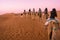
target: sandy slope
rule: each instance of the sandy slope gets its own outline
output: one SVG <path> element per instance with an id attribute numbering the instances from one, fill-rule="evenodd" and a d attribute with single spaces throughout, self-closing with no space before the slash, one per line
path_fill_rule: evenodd
<path id="1" fill-rule="evenodd" d="M 47 30 L 44 30 L 44 26 L 45 18 L 42 19 L 44 20 L 39 20 L 39 18 L 40 17 L 36 16 L 34 21 L 33 17 L 34 18 L 33 14 L 31 17 L 29 15 L 25 16 L 24 15 L 22 16 L 19 14 L 20 15 L 16 14 L 18 15 L 14 14 L 3 14 L 5 15 L 0 15 L 0 40 L 48 40 Z M 57 40 L 60 40 L 60 30 L 57 31 L 57 37 L 56 35 Z M 59 16 L 60 18 L 60 13 L 59 15 L 60 11 L 59 13 L 58 11 L 58 15 L 59 21 L 60 19 Z"/>

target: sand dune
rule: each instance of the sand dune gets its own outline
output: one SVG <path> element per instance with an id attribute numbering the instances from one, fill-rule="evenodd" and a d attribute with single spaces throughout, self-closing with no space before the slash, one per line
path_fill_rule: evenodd
<path id="1" fill-rule="evenodd" d="M 3 14 L 5 15 L 0 15 L 0 40 L 48 40 L 48 35 L 46 34 L 48 34 L 47 30 L 44 29 L 45 18 L 42 19 L 44 20 L 39 20 L 39 17 L 37 16 L 35 16 L 35 20 L 33 15 L 30 17 L 28 14 L 27 16 L 23 15 L 22 16 L 19 14 Z M 56 35 L 57 40 L 60 40 L 60 30 L 57 31 L 57 37 Z M 58 17 L 60 21 L 60 12 L 58 12 Z"/>

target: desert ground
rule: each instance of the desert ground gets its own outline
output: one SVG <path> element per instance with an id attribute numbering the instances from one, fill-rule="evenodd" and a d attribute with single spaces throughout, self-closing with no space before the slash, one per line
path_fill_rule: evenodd
<path id="1" fill-rule="evenodd" d="M 46 20 L 44 16 L 43 17 L 42 19 L 39 19 L 39 16 L 37 14 L 36 16 L 32 15 L 31 16 L 27 14 L 26 16 L 24 15 L 17 14 L 9 13 L 11 14 L 6 14 L 0 15 L 0 40 L 48 40 L 48 30 L 45 30 L 44 28 L 44 24 Z M 59 40 L 60 40 L 60 30 L 57 30 L 57 32 L 56 39 Z M 57 18 L 59 19 L 60 22 L 60 11 L 57 12 L 58 16 Z"/>

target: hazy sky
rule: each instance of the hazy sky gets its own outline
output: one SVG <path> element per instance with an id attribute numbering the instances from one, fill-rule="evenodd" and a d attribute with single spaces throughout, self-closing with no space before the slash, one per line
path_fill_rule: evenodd
<path id="1" fill-rule="evenodd" d="M 39 9 L 37 8 L 41 8 L 43 11 L 47 6 L 48 10 L 52 10 L 50 9 L 55 8 L 58 10 L 60 10 L 60 0 L 0 0 L 0 13 L 11 12 L 22 12 L 25 8 L 27 11 L 30 7 L 31 9 L 34 8 L 37 10 Z"/>

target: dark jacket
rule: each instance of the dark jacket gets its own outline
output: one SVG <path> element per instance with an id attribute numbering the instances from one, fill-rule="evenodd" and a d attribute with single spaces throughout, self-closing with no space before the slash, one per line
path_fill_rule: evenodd
<path id="1" fill-rule="evenodd" d="M 55 11 L 51 11 L 51 15 L 50 18 L 54 18 L 57 17 L 57 13 Z"/>

